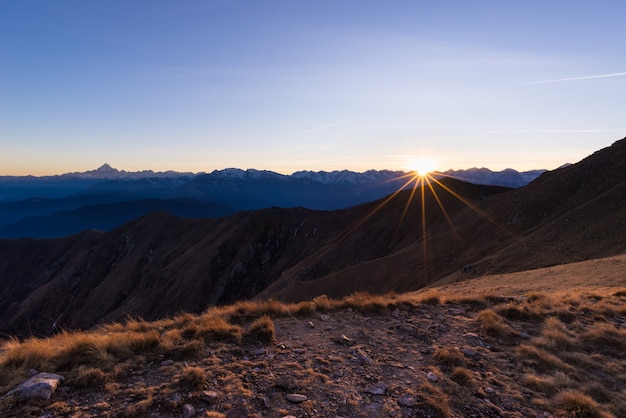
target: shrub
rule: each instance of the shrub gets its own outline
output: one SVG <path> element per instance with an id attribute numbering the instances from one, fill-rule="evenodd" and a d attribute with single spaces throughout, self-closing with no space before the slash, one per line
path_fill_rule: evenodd
<path id="1" fill-rule="evenodd" d="M 610 416 L 602 411 L 597 403 L 590 397 L 576 390 L 570 390 L 558 394 L 555 399 L 555 411 L 554 415 L 559 418 L 607 418 Z"/>

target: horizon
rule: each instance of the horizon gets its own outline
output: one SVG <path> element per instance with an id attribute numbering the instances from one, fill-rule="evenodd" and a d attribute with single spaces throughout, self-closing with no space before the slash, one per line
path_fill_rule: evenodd
<path id="1" fill-rule="evenodd" d="M 0 74 L 0 165 L 3 175 L 45 175 L 87 171 L 103 160 L 129 171 L 153 171 L 208 172 L 225 167 L 259 167 L 276 172 L 352 170 L 408 170 L 415 159 L 429 158 L 438 170 L 487 167 L 493 171 L 550 169 L 578 161 L 624 136 L 626 105 L 621 93 L 626 87 L 626 63 L 621 40 L 626 38 L 626 29 L 620 19 L 626 12 L 626 3 L 595 4 L 560 0 L 548 3 L 536 0 L 512 4 L 490 0 L 468 3 L 455 1 L 427 4 L 401 0 L 391 5 L 350 0 L 344 2 L 232 1 L 110 1 L 106 3 L 36 0 L 3 4 L 0 16 L 0 53 L 4 58 Z"/>
<path id="2" fill-rule="evenodd" d="M 328 173 L 346 171 L 362 174 L 368 171 L 400 171 L 408 174 L 417 172 L 418 170 L 408 168 L 400 169 L 369 169 L 358 171 L 346 169 L 326 170 L 312 170 L 304 169 L 291 172 L 281 172 L 268 169 L 248 167 L 249 168 L 230 167 L 216 168 L 209 171 L 180 171 L 171 169 L 163 170 L 155 170 L 147 168 L 136 170 L 128 170 L 116 167 L 106 162 L 99 165 L 98 167 L 80 171 L 69 171 L 37 175 L 33 174 L 17 175 L 0 173 L 0 178 L 5 177 L 52 177 L 73 174 L 83 174 L 89 172 L 94 172 L 107 167 L 112 170 L 122 173 L 133 173 L 152 172 L 156 174 L 171 172 L 181 174 L 190 174 L 194 175 L 209 174 L 226 170 L 236 170 L 247 171 L 251 170 L 263 172 L 270 172 L 282 175 L 289 176 L 299 172 L 313 172 L 318 173 L 323 172 Z M 521 173 L 523 172 L 539 170 L 549 170 L 542 168 L 537 168 L 526 170 L 519 170 L 509 167 L 499 170 L 495 170 L 488 167 L 483 167 L 474 166 L 463 168 L 427 171 L 431 174 L 443 173 L 447 171 L 460 171 L 476 169 L 486 169 L 491 171 L 497 173 L 507 170 L 514 170 Z M 568 165 L 573 163 L 565 163 L 556 168 Z"/>

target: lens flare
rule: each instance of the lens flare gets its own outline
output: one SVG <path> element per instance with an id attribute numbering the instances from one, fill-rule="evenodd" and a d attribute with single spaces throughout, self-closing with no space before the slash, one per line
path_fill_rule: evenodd
<path id="1" fill-rule="evenodd" d="M 437 165 L 435 161 L 429 158 L 419 158 L 409 162 L 407 166 L 410 170 L 415 172 L 418 175 L 423 177 L 430 173 L 434 171 Z"/>

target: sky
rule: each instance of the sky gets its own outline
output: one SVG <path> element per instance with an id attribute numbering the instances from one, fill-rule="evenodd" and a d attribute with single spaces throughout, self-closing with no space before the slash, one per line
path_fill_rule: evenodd
<path id="1" fill-rule="evenodd" d="M 552 168 L 579 160 L 626 135 L 626 1 L 529 0 L 462 1 L 276 0 L 104 0 L 0 0 L 0 175 L 45 175 L 94 169 L 105 163 L 124 170 L 207 172 L 228 167 L 265 169 L 287 174 L 300 170 L 329 170 L 408 169 L 416 158 L 432 159 L 437 170 L 487 167 L 493 170 Z"/>

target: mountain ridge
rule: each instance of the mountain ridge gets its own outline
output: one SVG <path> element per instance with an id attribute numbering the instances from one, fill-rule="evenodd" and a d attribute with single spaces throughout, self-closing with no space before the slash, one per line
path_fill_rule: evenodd
<path id="1" fill-rule="evenodd" d="M 93 205 L 115 205 L 122 221 L 161 209 L 164 201 L 175 199 L 190 199 L 197 207 L 210 204 L 230 208 L 230 213 L 240 210 L 253 210 L 271 207 L 305 207 L 318 210 L 332 210 L 346 208 L 381 198 L 406 187 L 410 175 L 402 171 L 374 170 L 358 173 L 346 170 L 328 172 L 301 171 L 285 175 L 266 170 L 232 168 L 197 174 L 168 172 L 155 174 L 151 171 L 128 173 L 104 164 L 98 169 L 82 173 L 72 173 L 54 177 L 0 180 L 0 236 L 4 238 L 35 237 L 40 238 L 67 236 L 85 229 L 102 229 L 110 217 L 105 206 L 99 220 L 97 216 L 84 216 L 88 212 L 93 213 Z M 473 182 L 478 184 L 499 183 L 517 187 L 541 173 L 541 169 L 527 174 L 510 171 L 495 173 L 485 168 L 474 172 Z M 141 213 L 127 210 L 130 206 L 139 207 L 139 201 L 155 201 L 153 208 L 145 206 Z M 14 193 L 18 194 L 22 185 L 23 200 L 1 201 Z M 207 211 L 196 216 L 209 217 L 227 214 L 227 212 Z M 110 224 L 106 231 L 122 224 Z M 63 223 L 63 219 L 73 220 Z"/>

